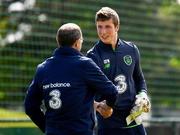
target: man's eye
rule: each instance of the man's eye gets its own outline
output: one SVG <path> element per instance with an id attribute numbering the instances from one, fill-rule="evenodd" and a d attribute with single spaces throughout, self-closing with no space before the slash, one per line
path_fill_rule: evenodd
<path id="1" fill-rule="evenodd" d="M 106 28 L 112 28 L 110 26 L 106 26 Z"/>
<path id="2" fill-rule="evenodd" d="M 99 29 L 103 27 L 102 26 L 98 26 Z"/>

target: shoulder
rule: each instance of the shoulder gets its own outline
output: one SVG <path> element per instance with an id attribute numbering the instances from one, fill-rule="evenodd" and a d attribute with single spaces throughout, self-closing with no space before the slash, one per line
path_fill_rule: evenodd
<path id="1" fill-rule="evenodd" d="M 92 59 L 85 56 L 81 56 L 79 60 L 81 64 L 85 64 L 93 62 L 92 61 Z"/>
<path id="2" fill-rule="evenodd" d="M 52 62 L 53 57 L 49 57 L 51 58 L 48 58 L 44 61 L 41 63 L 37 65 L 37 72 L 41 72 L 45 70 L 49 64 L 50 62 L 51 60 Z"/>
<path id="3" fill-rule="evenodd" d="M 121 40 L 121 44 L 127 47 L 132 48 L 136 48 L 134 47 L 138 48 L 137 47 L 133 42 L 129 41 Z"/>
<path id="4" fill-rule="evenodd" d="M 137 45 L 130 41 L 120 40 L 122 41 L 120 41 L 123 47 L 129 50 L 134 50 L 132 51 L 138 52 L 139 51 Z"/>
<path id="5" fill-rule="evenodd" d="M 90 68 L 96 66 L 95 62 L 90 58 L 86 57 L 87 56 L 82 56 L 81 58 L 80 56 L 80 61 L 79 61 L 81 65 L 81 67 L 84 69 L 82 70 L 87 70 L 85 69 Z"/>
<path id="6" fill-rule="evenodd" d="M 99 48 L 99 46 L 100 42 L 98 40 L 93 46 L 93 47 L 88 50 L 87 53 L 87 54 L 96 52 Z"/>
<path id="7" fill-rule="evenodd" d="M 98 51 L 100 46 L 99 45 L 99 41 L 95 43 L 92 48 L 89 49 L 86 54 L 88 56 L 86 57 L 93 58 L 97 57 L 99 51 Z"/>

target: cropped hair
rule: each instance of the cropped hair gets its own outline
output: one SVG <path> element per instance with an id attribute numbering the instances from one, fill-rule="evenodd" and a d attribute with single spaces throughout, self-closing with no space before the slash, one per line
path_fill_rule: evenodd
<path id="1" fill-rule="evenodd" d="M 106 21 L 112 19 L 114 25 L 117 26 L 120 24 L 120 20 L 118 15 L 116 11 L 108 7 L 103 7 L 98 11 L 96 12 L 95 21 L 95 22 L 100 21 Z"/>
<path id="2" fill-rule="evenodd" d="M 63 25 L 58 29 L 56 37 L 56 39 L 59 46 L 59 47 L 62 46 L 67 46 L 71 47 L 77 40 L 81 38 L 82 34 L 81 30 L 79 26 L 73 23 L 68 23 Z"/>

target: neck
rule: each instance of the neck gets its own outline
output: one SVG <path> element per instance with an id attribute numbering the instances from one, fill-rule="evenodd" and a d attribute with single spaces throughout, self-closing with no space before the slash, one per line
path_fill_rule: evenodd
<path id="1" fill-rule="evenodd" d="M 117 35 L 111 44 L 113 50 L 115 50 L 118 38 Z"/>
<path id="2" fill-rule="evenodd" d="M 113 50 L 115 50 L 116 46 L 116 44 L 113 44 L 111 45 Z"/>

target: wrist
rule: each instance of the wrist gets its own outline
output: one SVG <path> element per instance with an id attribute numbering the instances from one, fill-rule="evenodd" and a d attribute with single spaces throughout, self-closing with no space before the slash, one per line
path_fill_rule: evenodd
<path id="1" fill-rule="evenodd" d="M 147 91 L 146 90 L 142 90 L 136 95 L 139 97 L 147 97 Z"/>

